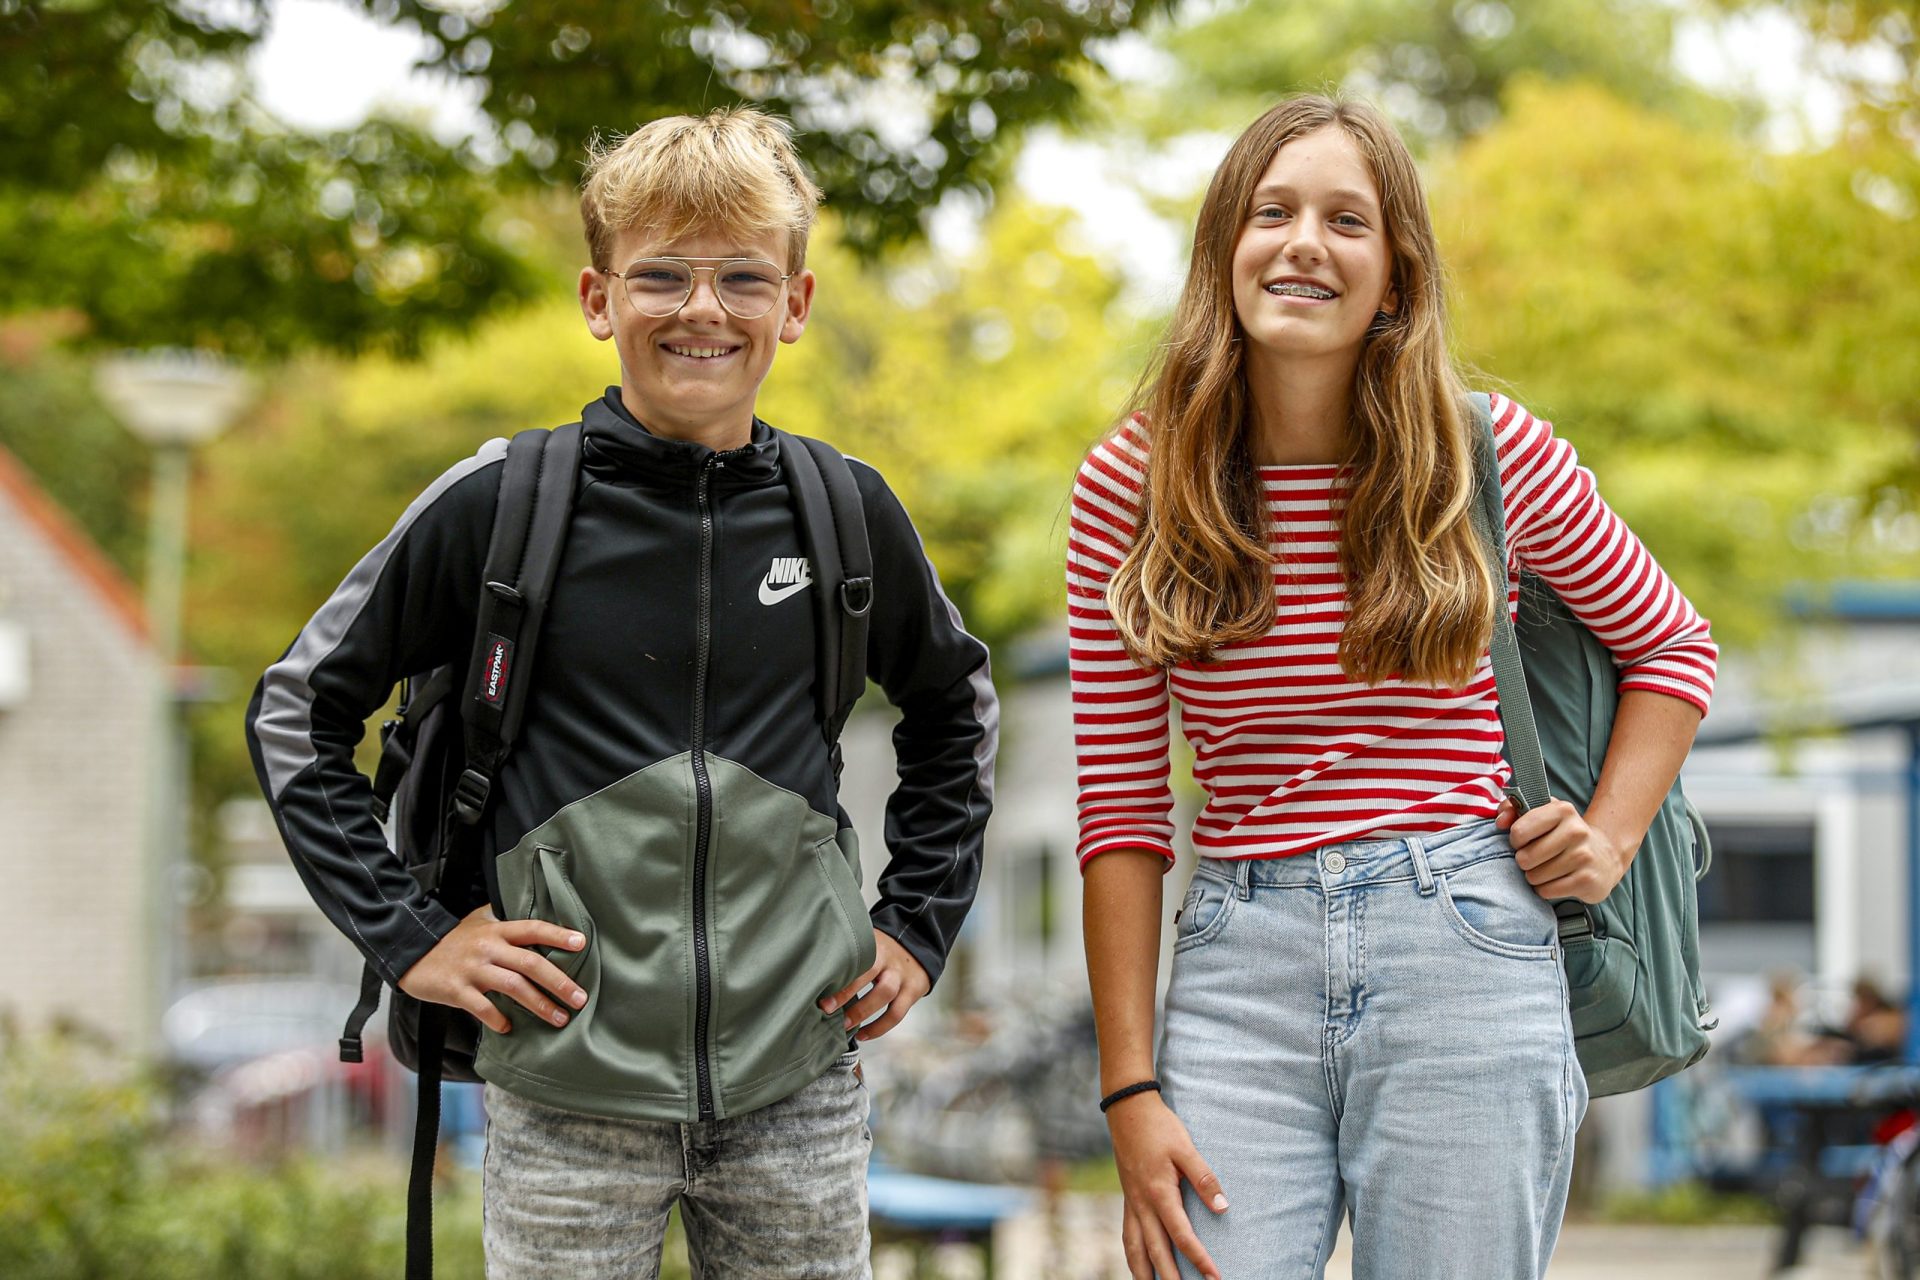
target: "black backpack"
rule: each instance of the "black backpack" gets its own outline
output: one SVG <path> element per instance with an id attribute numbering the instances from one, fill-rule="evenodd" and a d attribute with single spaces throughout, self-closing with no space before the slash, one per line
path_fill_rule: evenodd
<path id="1" fill-rule="evenodd" d="M 460 918 L 488 901 L 501 908 L 491 860 L 479 856 L 479 823 L 524 716 L 541 623 L 562 553 L 577 490 L 583 428 L 576 423 L 559 428 L 522 431 L 508 445 L 485 567 L 476 629 L 462 697 L 453 697 L 463 673 L 454 663 L 406 677 L 395 716 L 382 725 L 382 750 L 373 784 L 375 814 L 389 826 L 393 847 L 427 893 Z M 814 568 L 817 643 L 816 711 L 838 780 L 842 766 L 839 734 L 866 684 L 867 623 L 873 597 L 872 563 L 861 499 L 845 457 L 823 442 L 776 431 L 804 548 Z M 438 1142 L 442 1080 L 478 1081 L 474 1068 L 481 1027 L 476 1018 L 462 1010 L 416 1000 L 395 988 L 389 1003 L 388 1039 L 396 1059 L 419 1075 L 419 1101 L 408 1192 L 407 1280 L 430 1280 L 432 1272 L 432 1175 Z M 363 1029 L 381 999 L 382 977 L 368 964 L 339 1045 L 343 1062 L 363 1061 Z"/>

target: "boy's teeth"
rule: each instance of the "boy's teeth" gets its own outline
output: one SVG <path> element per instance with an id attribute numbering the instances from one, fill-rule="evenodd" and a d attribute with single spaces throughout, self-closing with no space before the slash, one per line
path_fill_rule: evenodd
<path id="1" fill-rule="evenodd" d="M 728 348 L 694 348 L 669 345 L 668 349 L 672 352 L 684 356 L 704 358 L 721 356 L 728 353 Z"/>

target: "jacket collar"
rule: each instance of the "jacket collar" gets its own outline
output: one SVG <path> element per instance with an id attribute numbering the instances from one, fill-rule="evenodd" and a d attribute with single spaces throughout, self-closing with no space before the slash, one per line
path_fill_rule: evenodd
<path id="1" fill-rule="evenodd" d="M 633 417 L 621 399 L 619 386 L 610 386 L 602 398 L 588 403 L 582 410 L 587 468 L 605 475 L 658 482 L 692 482 L 716 453 L 705 445 L 655 435 Z M 715 482 L 731 486 L 766 483 L 779 473 L 779 440 L 770 426 L 755 416 L 750 444 L 726 453 L 726 468 L 715 477 Z"/>

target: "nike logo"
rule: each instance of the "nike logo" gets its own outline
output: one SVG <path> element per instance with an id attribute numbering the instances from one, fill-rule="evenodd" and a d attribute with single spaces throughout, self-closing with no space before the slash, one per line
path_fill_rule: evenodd
<path id="1" fill-rule="evenodd" d="M 776 557 L 759 586 L 758 597 L 763 606 L 772 606 L 813 585 L 810 566 L 804 557 Z"/>

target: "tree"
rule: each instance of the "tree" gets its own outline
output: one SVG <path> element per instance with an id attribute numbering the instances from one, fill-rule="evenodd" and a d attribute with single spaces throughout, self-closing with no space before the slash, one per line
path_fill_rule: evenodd
<path id="1" fill-rule="evenodd" d="M 1851 92 L 1860 115 L 1895 134 L 1911 147 L 1920 147 L 1920 0 L 1764 0 L 1719 0 L 1719 8 L 1732 13 L 1762 14 L 1784 10 L 1801 23 L 1816 41 L 1845 56 L 1815 59 L 1818 70 Z"/>
<path id="2" fill-rule="evenodd" d="M 1702 132 L 1622 101 L 1596 86 L 1516 82 L 1501 120 L 1436 170 L 1433 192 L 1442 245 L 1456 289 L 1463 352 L 1569 437 L 1600 476 L 1603 491 L 1714 621 L 1723 641 L 1754 643 L 1767 637 L 1786 588 L 1841 575 L 1911 574 L 1920 569 L 1920 549 L 1847 513 L 1887 517 L 1914 510 L 1911 475 L 1920 372 L 1909 356 L 1920 337 L 1920 244 L 1910 219 L 1860 196 L 1857 173 L 1892 158 L 1848 140 L 1811 155 L 1759 156 L 1735 134 Z"/>
<path id="3" fill-rule="evenodd" d="M 253 358 L 310 349 L 417 351 L 432 332 L 460 328 L 530 292 L 523 254 L 491 203 L 503 179 L 571 185 L 588 135 L 663 114 L 753 98 L 792 117 L 850 240 L 866 251 L 916 235 L 922 213 L 949 190 L 987 191 L 1009 138 L 1028 123 L 1072 114 L 1089 43 L 1137 24 L 1172 0 L 999 0 L 986 8 L 943 0 L 826 0 L 805 6 L 765 0 L 694 6 L 675 0 L 455 7 L 423 0 L 358 0 L 373 18 L 419 25 L 435 43 L 428 67 L 483 86 L 482 106 L 499 129 L 493 144 L 447 146 L 404 121 L 381 120 L 316 137 L 283 127 L 248 100 L 243 58 L 271 20 L 268 0 L 0 0 L 0 313 L 64 311 L 84 318 L 83 338 L 108 345 L 199 345 Z"/>
<path id="4" fill-rule="evenodd" d="M 571 180 L 583 141 L 597 130 L 629 128 L 650 117 L 749 100 L 790 117 L 804 134 L 803 151 L 839 216 L 848 243 L 866 252 L 916 235 L 922 213 L 950 190 L 987 191 L 1010 137 L 1034 122 L 1069 117 L 1081 98 L 1076 72 L 1085 67 L 1089 46 L 1168 10 L 1173 0 L 995 0 L 990 5 L 951 0 L 733 0 L 692 6 L 681 0 L 575 0 L 551 5 L 505 4 L 456 13 L 442 0 L 357 0 L 375 18 L 416 24 L 435 45 L 423 65 L 482 86 L 481 106 L 526 168 L 549 178 Z"/>
<path id="5" fill-rule="evenodd" d="M 199 345 L 243 356 L 278 356 L 303 348 L 416 350 L 427 334 L 468 324 L 493 305 L 525 296 L 530 283 L 517 252 L 491 223 L 489 182 L 470 157 L 399 121 L 373 121 L 358 129 L 313 137 L 281 128 L 246 101 L 239 59 L 263 29 L 262 0 L 215 7 L 133 0 L 3 0 L 0 4 L 0 312 L 65 313 L 83 318 L 82 337 L 105 345 Z"/>
<path id="6" fill-rule="evenodd" d="M 1169 81 L 1128 115 L 1151 133 L 1240 128 L 1287 92 L 1340 89 L 1367 95 L 1390 114 L 1416 148 L 1470 136 L 1498 120 L 1504 87 L 1518 75 L 1593 80 L 1628 102 L 1669 110 L 1722 115 L 1728 108 L 1687 87 L 1674 70 L 1671 56 L 1676 9 L 1656 0 L 1464 0 L 1359 0 L 1320 6 L 1279 5 L 1269 0 L 1237 0 L 1191 22 L 1168 24 L 1157 39 L 1174 64 Z"/>

